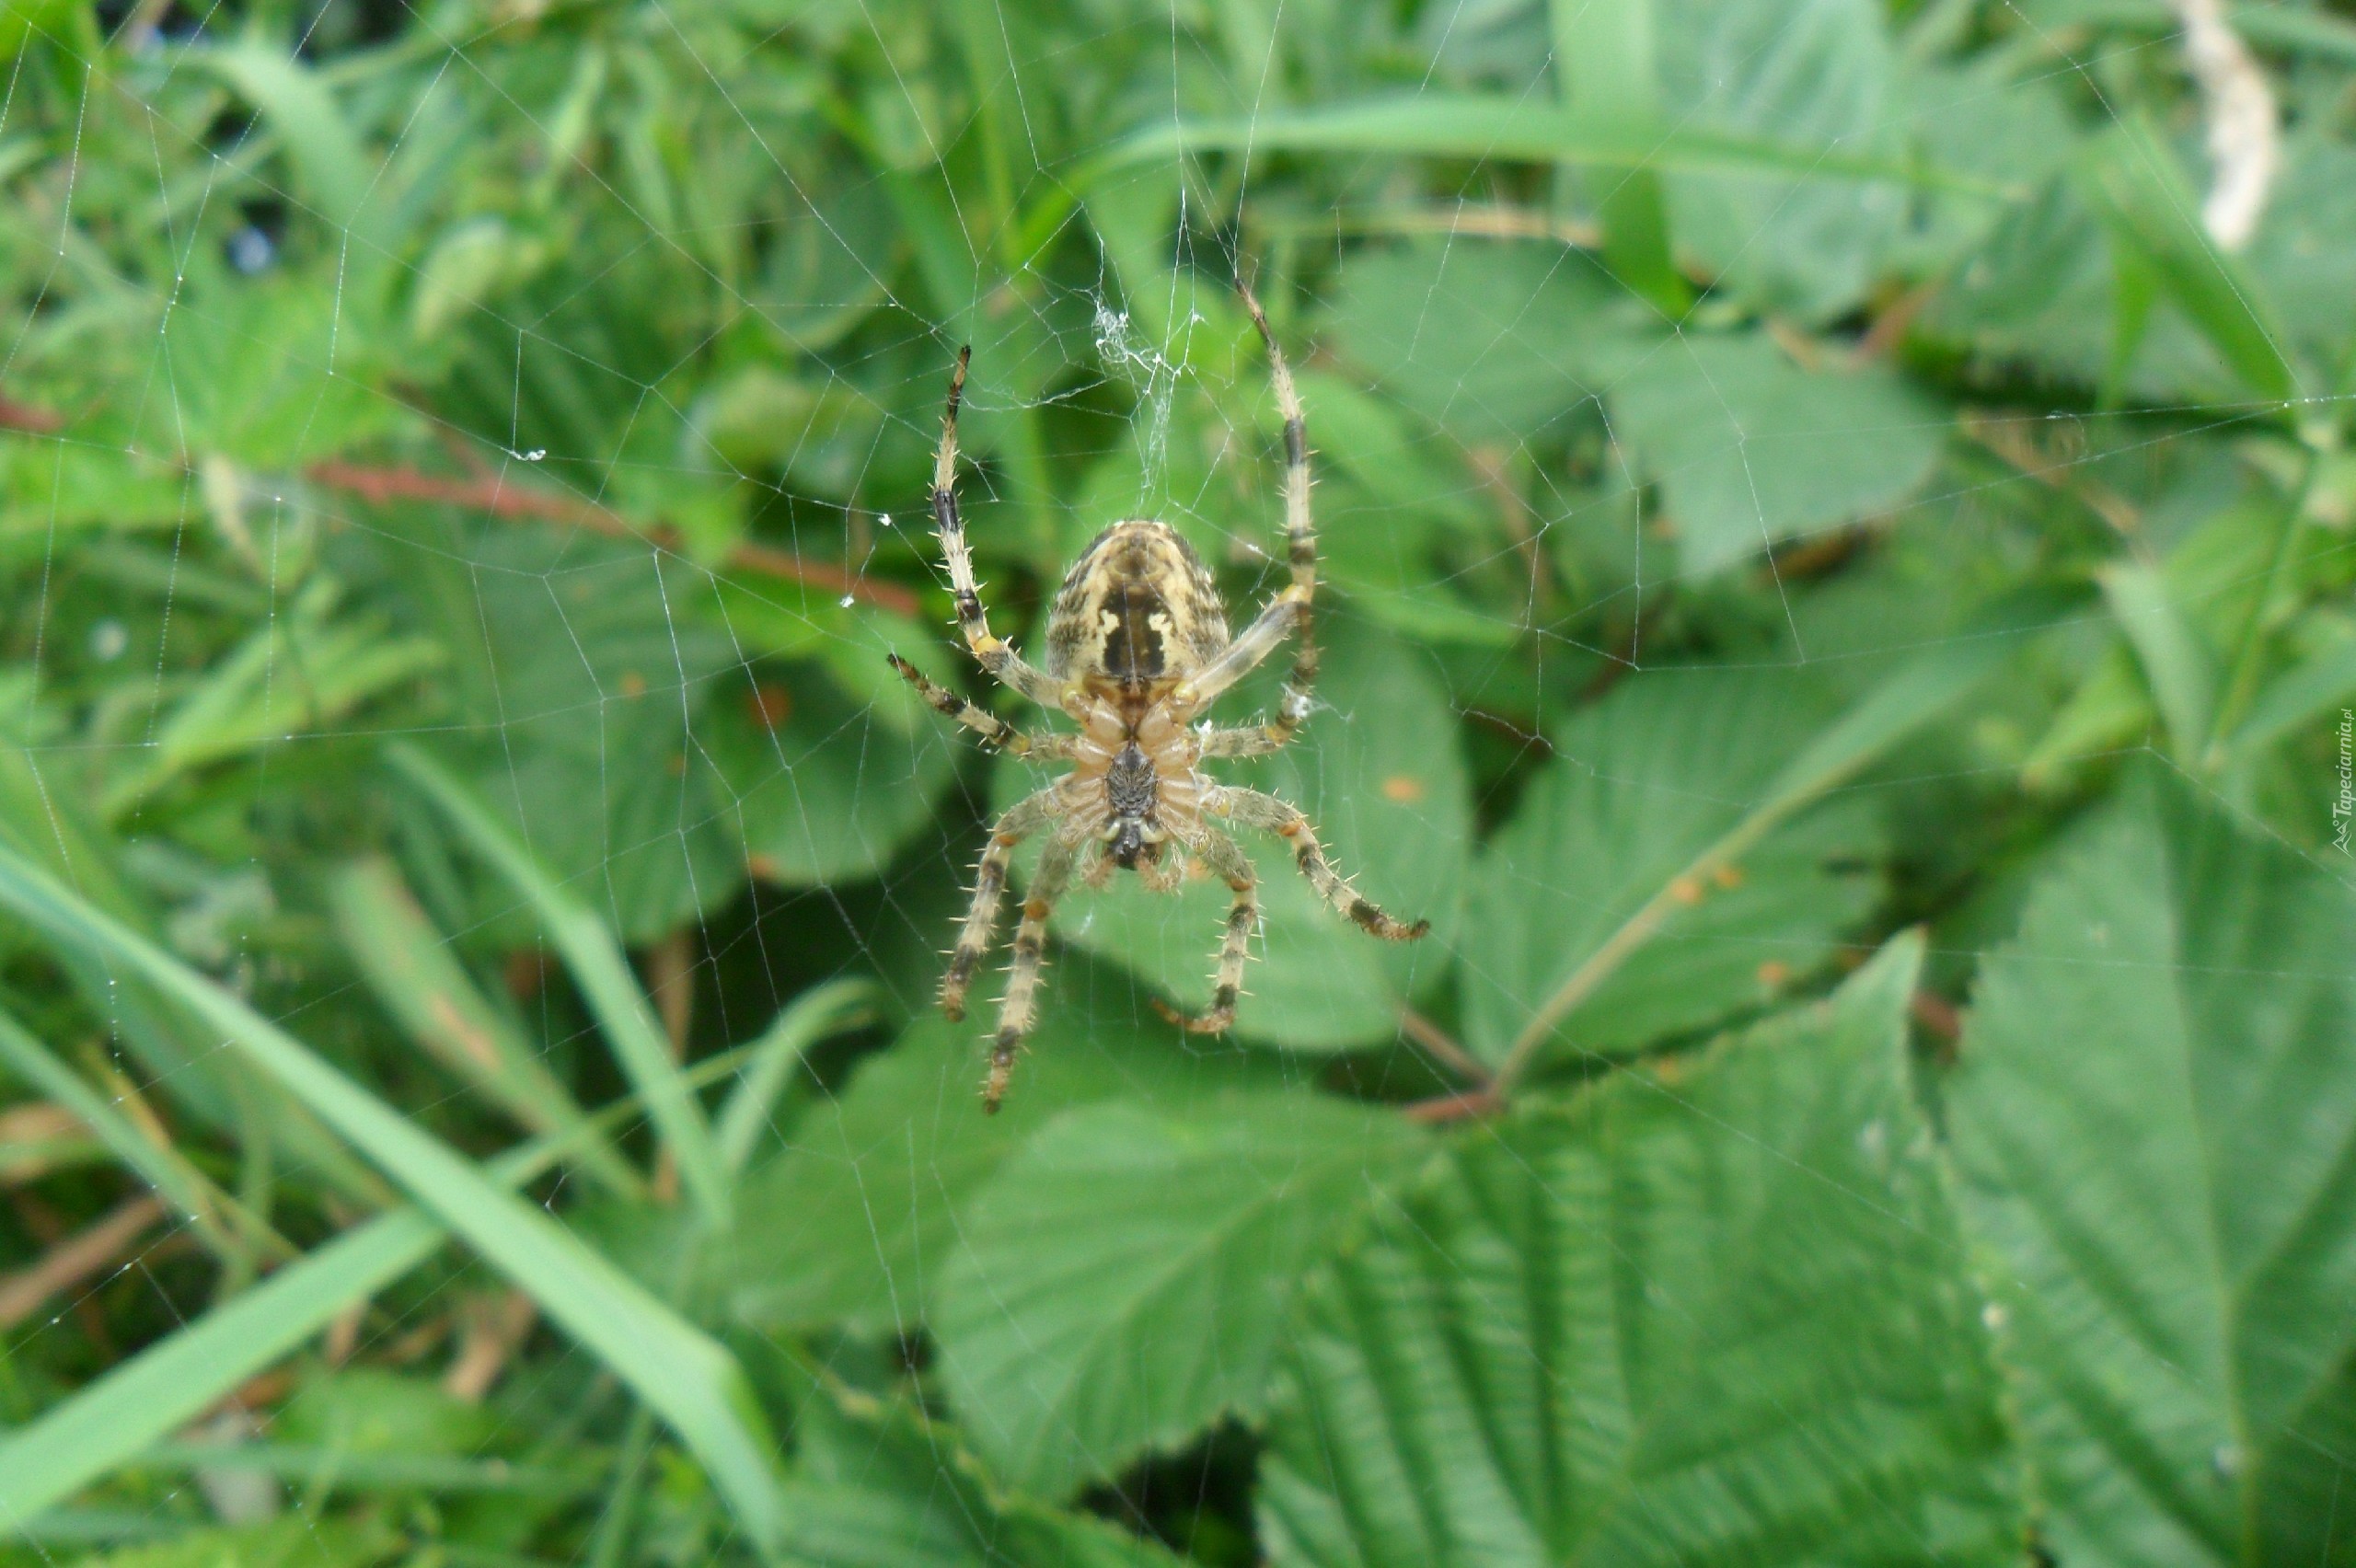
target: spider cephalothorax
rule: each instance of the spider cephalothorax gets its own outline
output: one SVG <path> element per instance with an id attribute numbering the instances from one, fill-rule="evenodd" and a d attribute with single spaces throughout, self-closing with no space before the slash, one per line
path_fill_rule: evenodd
<path id="1" fill-rule="evenodd" d="M 1217 783 L 1198 770 L 1204 758 L 1260 755 L 1287 744 L 1310 712 L 1317 660 L 1310 622 L 1316 563 L 1303 416 L 1288 371 L 1257 302 L 1246 288 L 1242 297 L 1267 348 L 1285 430 L 1285 499 L 1290 580 L 1241 634 L 1231 639 L 1215 582 L 1193 548 L 1164 524 L 1142 519 L 1117 523 L 1095 538 L 1067 574 L 1050 610 L 1044 668 L 1033 666 L 988 630 L 953 492 L 957 420 L 968 355 L 962 350 L 952 382 L 931 497 L 963 634 L 976 658 L 997 681 L 1076 721 L 1077 732 L 1026 733 L 931 682 L 895 654 L 891 662 L 937 709 L 1018 755 L 1069 760 L 1071 770 L 1011 807 L 996 824 L 941 991 L 944 1012 L 958 1020 L 974 971 L 989 945 L 1014 846 L 1042 830 L 1048 837 L 1022 907 L 983 1098 L 994 1112 L 1034 1015 L 1048 915 L 1077 872 L 1093 885 L 1126 868 L 1160 889 L 1175 889 L 1191 861 L 1226 881 L 1233 894 L 1209 1011 L 1177 1020 L 1192 1032 L 1222 1032 L 1231 1022 L 1258 907 L 1253 865 L 1225 827 L 1237 824 L 1273 832 L 1291 845 L 1299 870 L 1330 903 L 1370 934 L 1394 940 L 1421 937 L 1428 924 L 1398 922 L 1356 894 L 1327 862 L 1307 817 L 1287 801 L 1261 791 Z M 1259 724 L 1222 728 L 1196 721 L 1221 696 L 1292 633 L 1298 634 L 1294 662 L 1276 715 Z"/>

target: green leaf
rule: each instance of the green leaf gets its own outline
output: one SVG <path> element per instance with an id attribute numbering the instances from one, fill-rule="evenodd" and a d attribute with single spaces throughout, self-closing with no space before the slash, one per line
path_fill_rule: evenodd
<path id="1" fill-rule="evenodd" d="M 386 359 L 367 312 L 372 301 L 332 271 L 315 270 L 262 282 L 199 274 L 156 327 L 176 372 L 168 380 L 140 383 L 130 444 L 180 462 L 197 455 L 220 455 L 260 476 L 284 473 L 353 444 L 403 427 L 404 409 L 379 384 L 399 367 Z M 251 509 L 281 525 L 300 510 L 278 511 L 281 500 L 305 500 L 287 478 L 258 479 Z"/>
<path id="2" fill-rule="evenodd" d="M 1306 1296 L 1286 1355 L 1291 1397 L 1270 1428 L 1260 1501 L 1264 1545 L 1282 1565 L 1794 1564 L 1829 1562 L 2015 1563 L 2025 1522 L 1994 1376 L 1934 1143 L 1908 1090 L 1904 1019 L 1922 948 L 1911 937 L 1896 943 L 1831 998 L 1754 1029 L 1689 1072 L 1623 1075 L 1565 1106 L 1539 1108 L 1459 1137 L 1451 1159 L 1401 1200 L 1377 1204 L 1370 1227 Z"/>
<path id="3" fill-rule="evenodd" d="M 175 528 L 194 510 L 184 478 L 171 464 L 131 451 L 95 447 L 69 438 L 0 430 L 0 539 L 15 536 L 48 539 L 79 529 Z"/>
<path id="4" fill-rule="evenodd" d="M 1687 336 L 1664 344 L 1613 389 L 1611 401 L 1620 434 L 1633 445 L 1645 468 L 1660 480 L 1684 571 L 1702 575 L 1740 563 L 1773 545 L 1898 506 L 1926 479 L 1945 441 L 1948 421 L 1944 409 L 1887 369 L 1806 371 L 1761 333 L 1726 337 Z"/>
<path id="5" fill-rule="evenodd" d="M 703 1462 L 756 1542 L 772 1539 L 780 1523 L 773 1447 L 741 1372 L 727 1352 L 554 1222 L 543 1209 L 522 1201 L 248 1006 L 58 886 L 15 854 L 0 849 L 0 902 L 63 943 L 79 947 L 135 971 L 220 1034 L 227 1045 L 283 1087 L 525 1292 L 669 1422 Z"/>
<path id="6" fill-rule="evenodd" d="M 719 597 L 709 575 L 643 546 L 509 524 L 463 536 L 466 568 L 420 597 L 454 655 L 455 696 L 468 744 L 435 748 L 468 778 L 552 875 L 594 903 L 625 942 L 650 942 L 734 895 L 745 872 L 697 739 L 716 710 L 742 698 L 744 652 L 696 612 Z M 493 920 L 513 907 L 504 897 L 474 911 L 477 920 Z M 439 571 L 433 546 L 420 571 Z"/>
<path id="7" fill-rule="evenodd" d="M 832 1388 L 806 1404 L 799 1429 L 800 1460 L 788 1484 L 789 1525 L 781 1546 L 792 1562 L 816 1568 L 1000 1568 L 1011 1563 L 1046 1568 L 1177 1568 L 1178 1560 L 1162 1548 L 1090 1515 L 1060 1512 L 996 1489 L 952 1430 L 906 1408 Z"/>
<path id="8" fill-rule="evenodd" d="M 2173 599 L 2164 575 L 2155 566 L 2130 560 L 2113 563 L 2103 571 L 2099 581 L 2113 615 L 2138 658 L 2177 756 L 2189 759 L 2206 744 L 2221 674 L 2218 659 Z"/>
<path id="9" fill-rule="evenodd" d="M 1967 1214 L 1992 1250 L 2048 1537 L 2063 1562 L 2345 1562 L 2352 1543 L 2330 1505 L 2356 1405 L 2356 900 L 2344 882 L 2273 840 L 2246 833 L 2182 782 L 2152 767 L 2057 855 L 2031 894 L 2017 940 L 1985 962 L 1949 1099 Z"/>
<path id="10" fill-rule="evenodd" d="M 942 1272 L 960 1248 L 976 1194 L 1031 1135 L 1065 1109 L 1121 1097 L 1179 1113 L 1223 1090 L 1282 1085 L 1281 1064 L 1259 1052 L 1186 1040 L 1175 1031 L 1137 1024 L 1144 1006 L 1100 974 L 1084 1002 L 1052 990 L 1000 1114 L 985 1116 L 979 1101 L 987 1036 L 972 1022 L 953 1026 L 932 1015 L 912 1026 L 893 1048 L 861 1066 L 847 1092 L 794 1125 L 785 1154 L 747 1174 L 737 1225 L 722 1273 L 732 1315 L 765 1329 L 799 1328 L 840 1321 L 869 1332 L 908 1333 L 931 1313 Z"/>
<path id="11" fill-rule="evenodd" d="M 1216 1099 L 1182 1116 L 1118 1101 L 1068 1112 L 1045 1126 L 984 1187 L 944 1280 L 934 1327 L 946 1389 L 977 1447 L 1013 1485 L 1056 1498 L 1121 1470 L 1144 1450 L 1173 1448 L 1225 1413 L 1257 1416 L 1284 1316 L 1304 1269 L 1329 1245 L 1340 1222 L 1423 1147 L 1401 1116 L 1294 1093 Z"/>
<path id="12" fill-rule="evenodd" d="M 464 1082 L 476 1086 L 527 1128 L 553 1136 L 584 1128 L 583 1113 L 571 1093 L 517 1032 L 510 1018 L 481 994 L 446 940 L 430 923 L 390 859 L 373 856 L 350 863 L 333 875 L 328 895 L 339 933 L 374 994 L 414 1040 Z M 603 1137 L 586 1136 L 579 1141 L 583 1169 L 621 1193 L 643 1195 L 643 1184 L 614 1147 Z"/>
<path id="13" fill-rule="evenodd" d="M 862 703 L 848 696 L 834 671 L 802 663 L 720 686 L 720 698 L 696 726 L 696 747 L 711 763 L 718 813 L 736 836 L 755 875 L 790 886 L 841 885 L 883 874 L 898 853 L 939 822 L 939 800 L 954 778 L 961 738 L 927 709 L 918 725 L 894 721 L 908 692 L 884 660 L 884 642 L 862 634 L 856 650 L 874 673 L 900 686 Z"/>
<path id="14" fill-rule="evenodd" d="M 1635 675 L 1565 726 L 1554 758 L 1476 868 L 1463 949 L 1480 958 L 1464 971 L 1468 1043 L 1511 1080 L 1553 1042 L 1568 1039 L 1588 1051 L 1623 1051 L 1773 1000 L 1779 985 L 1830 957 L 1837 937 L 1868 909 L 1873 889 L 1836 868 L 1872 850 L 1878 835 L 1856 815 L 1837 811 L 1786 826 L 1799 813 L 1961 698 L 1995 665 L 2005 641 L 1986 636 L 1951 641 L 1903 666 L 1829 723 L 1826 700 L 1805 673 L 1664 670 Z"/>
<path id="15" fill-rule="evenodd" d="M 1903 123 L 1911 107 L 1897 82 L 1883 7 L 1873 0 L 1660 0 L 1662 118 L 1785 144 L 1826 147 L 1850 158 L 1892 158 L 1910 144 Z M 1825 179 L 1803 172 L 1782 178 L 1680 172 L 1669 181 L 1669 209 L 1681 244 L 1744 303 L 1757 310 L 1822 324 L 1863 305 L 1911 220 L 1933 203 L 1888 183 Z M 2010 184 L 2010 169 L 1992 179 L 1958 163 L 1938 165 L 1950 179 Z M 1985 211 L 1989 202 L 1945 203 Z"/>
<path id="16" fill-rule="evenodd" d="M 1468 441 L 1517 444 L 1537 437 L 1626 372 L 1661 338 L 1653 310 L 1627 299 L 1589 256 L 1556 245 L 1430 241 L 1350 254 L 1332 297 L 1333 333 L 1351 359 L 1376 375 L 1380 394 Z M 1318 409 L 1310 407 L 1311 428 L 1317 429 Z"/>
<path id="17" fill-rule="evenodd" d="M 1398 640 L 1330 617 L 1317 628 L 1325 646 L 1318 698 L 1325 706 L 1289 751 L 1264 768 L 1234 767 L 1230 777 L 1278 793 L 1307 811 L 1333 862 L 1369 897 L 1403 919 L 1429 918 L 1434 933 L 1419 943 L 1379 944 L 1341 917 L 1309 888 L 1286 847 L 1271 835 L 1238 830 L 1260 878 L 1263 920 L 1235 1028 L 1240 1035 L 1299 1050 L 1336 1050 L 1395 1038 L 1398 1006 L 1444 969 L 1471 849 L 1472 783 L 1454 744 L 1454 710 L 1428 660 Z M 1057 907 L 1052 928 L 1066 941 L 1124 964 L 1186 1009 L 1204 1006 L 1230 894 L 1215 878 L 1195 879 L 1172 898 L 1124 876 L 1099 890 L 1078 885 Z M 1015 790 L 1036 787 L 1034 769 L 1002 763 L 999 789 L 1009 804 Z M 1251 711 L 1249 697 L 1233 700 L 1226 719 L 1241 722 Z"/>
<path id="18" fill-rule="evenodd" d="M 1773 1002 L 1788 985 L 1823 968 L 1877 899 L 1881 832 L 1868 813 L 1852 807 L 1814 813 L 1765 836 L 1744 855 L 1695 870 L 1697 861 L 1760 801 L 1767 783 L 1829 717 L 1828 695 L 1812 676 L 1784 672 L 1658 671 L 1632 676 L 1562 728 L 1554 758 L 1532 783 L 1512 819 L 1488 845 L 1474 875 L 1464 947 L 1481 957 L 1464 972 L 1467 1045 L 1488 1061 L 1500 1061 L 1548 997 L 1628 924 L 1636 910 L 1662 902 L 1659 928 L 1585 1001 L 1562 1034 L 1583 1053 L 1620 1054 Z"/>
<path id="19" fill-rule="evenodd" d="M 1428 92 L 1398 98 L 1267 113 L 1248 119 L 1181 122 L 1135 134 L 1110 155 L 1115 162 L 1143 162 L 1208 151 L 1310 151 L 1378 153 L 1453 158 L 1537 161 L 1686 172 L 1770 174 L 1819 180 L 1877 180 L 1994 197 L 2010 194 L 2005 186 L 1907 160 L 1855 155 L 1834 146 L 1690 125 L 1675 125 L 1563 109 L 1535 99 Z"/>
<path id="20" fill-rule="evenodd" d="M 391 636 L 370 617 L 335 615 L 338 588 L 322 578 L 307 585 L 283 615 L 256 630 L 165 716 L 138 767 L 108 789 L 102 809 L 118 817 L 188 771 L 282 742 L 297 731 L 324 728 L 371 698 L 409 681 L 442 661 L 439 648 L 422 639 Z"/>
<path id="21" fill-rule="evenodd" d="M 528 903 L 581 991 L 623 1070 L 646 1103 L 655 1128 L 677 1161 L 683 1182 L 708 1226 L 725 1225 L 733 1191 L 701 1105 L 690 1093 L 651 1006 L 610 930 L 591 910 L 554 879 L 455 778 L 416 748 L 401 744 L 388 749 L 390 761 L 435 805 L 474 849 Z"/>

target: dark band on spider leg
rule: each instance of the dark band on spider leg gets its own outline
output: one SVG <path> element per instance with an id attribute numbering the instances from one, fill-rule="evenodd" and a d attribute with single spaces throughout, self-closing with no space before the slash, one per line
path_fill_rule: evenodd
<path id="1" fill-rule="evenodd" d="M 985 1113 L 994 1114 L 999 1111 L 1011 1079 L 1013 1065 L 1018 1056 L 1023 1032 L 1010 1026 L 1001 1028 L 994 1037 L 989 1068 L 983 1097 Z"/>
<path id="2" fill-rule="evenodd" d="M 1233 1023 L 1240 989 L 1240 974 L 1246 958 L 1250 935 L 1256 923 L 1258 911 L 1254 889 L 1249 882 L 1230 882 L 1235 900 L 1229 914 L 1219 956 L 1219 969 L 1210 1008 L 1204 1016 L 1183 1021 L 1188 1032 L 1201 1033 L 1222 1033 Z"/>
<path id="3" fill-rule="evenodd" d="M 941 1006 L 953 1022 L 963 1018 L 965 996 L 974 974 L 987 949 L 1015 841 L 994 837 L 977 868 L 976 884 L 968 907 L 972 911 L 953 952 L 941 986 Z"/>
<path id="4" fill-rule="evenodd" d="M 954 692 L 937 685 L 895 653 L 887 653 L 887 661 L 933 709 L 977 733 L 985 744 L 1003 748 L 1017 755 L 1031 755 L 1036 745 L 1030 736 Z"/>
<path id="5" fill-rule="evenodd" d="M 1297 838 L 1296 859 L 1302 875 L 1332 904 L 1362 929 L 1383 940 L 1406 940 L 1418 939 L 1429 930 L 1429 921 L 1421 919 L 1411 925 L 1400 922 L 1360 895 L 1335 872 L 1303 824 L 1288 830 L 1287 836 Z"/>
<path id="6" fill-rule="evenodd" d="M 898 654 L 887 652 L 887 661 L 895 671 L 913 686 L 930 706 L 946 716 L 956 718 L 969 705 L 964 698 L 933 682 Z"/>

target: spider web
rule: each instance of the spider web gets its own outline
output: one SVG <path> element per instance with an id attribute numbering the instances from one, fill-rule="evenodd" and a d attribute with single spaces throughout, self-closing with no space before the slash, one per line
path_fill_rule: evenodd
<path id="1" fill-rule="evenodd" d="M 1433 940 L 1380 951 L 1256 846 L 1266 914 L 1232 1038 L 1184 1041 L 1155 1018 L 1200 1004 L 1226 898 L 1078 887 L 1057 911 L 1039 1048 L 1017 1069 L 1014 1148 L 1104 1102 L 1185 1122 L 1224 1096 L 1362 1099 L 1446 1126 L 1524 1073 L 1549 1091 L 1623 1077 L 1701 1121 L 1722 1115 L 1674 1075 L 1627 1065 L 1777 1014 L 1831 986 L 1888 936 L 1929 921 L 1918 1018 L 1930 1050 L 1951 1051 L 1955 1001 L 2004 944 L 2029 969 L 2089 961 L 2019 924 L 2048 866 L 2010 845 L 2105 795 L 2117 773 L 2151 773 L 2344 892 L 2322 698 L 2286 720 L 2280 751 L 2221 771 L 2173 729 L 2209 704 L 2256 706 L 2237 664 L 2202 686 L 2182 645 L 2280 582 L 2216 517 L 2262 512 L 2267 485 L 2299 495 L 2317 580 L 2345 581 L 2347 477 L 2328 455 L 2296 474 L 2291 424 L 2322 432 L 2342 416 L 2343 381 L 2270 399 L 2235 381 L 2231 334 L 2181 302 L 2115 341 L 2086 213 L 1925 192 L 1888 169 L 1920 151 L 1960 183 L 2045 190 L 2061 177 L 2040 139 L 2135 133 L 2155 80 L 2182 89 L 2188 31 L 2165 17 L 2127 41 L 2060 6 L 1660 6 L 1658 146 L 1557 166 L 1454 142 L 1438 157 L 1317 156 L 1287 140 L 1308 106 L 1387 100 L 1438 110 L 1470 93 L 1542 111 L 1562 77 L 1543 7 L 918 13 L 747 6 L 722 17 L 659 4 L 563 31 L 564 17 L 514 10 L 32 10 L 0 103 L 0 170 L 39 197 L 7 245 L 3 525 L 17 610 L 1 697 L 36 813 L 10 839 L 152 933 L 410 1115 L 486 1155 L 514 1135 L 479 1084 L 411 1046 L 367 977 L 365 919 L 329 871 L 375 868 L 537 1062 L 594 1104 L 632 1088 L 564 973 L 546 906 L 486 864 L 394 752 L 453 779 L 561 894 L 610 926 L 677 1052 L 701 1061 L 826 982 L 876 986 L 876 1022 L 814 1046 L 765 1118 L 746 1191 L 806 1263 L 832 1245 L 840 1267 L 739 1262 L 755 1333 L 827 1387 L 895 1386 L 929 1346 L 941 1277 L 992 1242 L 988 1216 L 942 1195 L 987 1170 L 957 1133 L 897 1169 L 859 1142 L 881 1085 L 970 1110 L 977 1023 L 927 1021 L 992 809 L 1030 781 L 902 690 L 887 651 L 984 698 L 943 620 L 924 490 L 949 365 L 975 346 L 959 480 L 995 627 L 1020 647 L 1057 575 L 1103 525 L 1156 516 L 1200 550 L 1241 620 L 1283 582 L 1265 366 L 1230 292 L 1254 271 L 1305 385 L 1327 651 L 1307 741 L 1233 774 L 1303 805 L 1356 882 Z M 406 1407 L 311 1396 L 344 1367 L 438 1372 L 430 1447 L 480 1484 L 570 1410 L 575 1439 L 629 1479 L 566 1494 L 572 1557 L 741 1556 L 726 1514 L 610 1373 L 561 1333 L 538 1332 L 499 1272 L 454 1250 L 23 1539 L 44 1562 L 208 1524 L 293 1521 L 318 1555 L 366 1559 L 352 1505 Z M 349 1180 L 264 1103 L 203 1124 L 203 1084 L 233 1080 L 231 1045 L 202 1032 L 176 1063 L 129 975 L 94 981 L 18 942 L 8 999 L 110 1106 L 172 1130 L 263 1195 L 308 1246 L 349 1223 Z M 159 1336 L 230 1296 L 202 1227 L 128 1183 L 76 1233 L 28 1178 L 12 1421 L 26 1422 L 109 1365 L 110 1322 Z M 1089 1505 L 1126 1528 L 1253 1514 L 1251 1417 L 1109 1454 Z M 2019 689 L 1939 709 L 1715 858 L 1821 739 L 1911 673 L 2010 657 Z M 2323 292 L 2339 156 L 2319 131 L 2283 159 L 2247 267 L 2296 303 Z M 797 1485 L 849 1490 L 891 1437 L 801 1408 Z M 2005 598 L 2044 536 L 2112 528 L 2098 591 Z M 1250 128 L 1239 150 L 1108 160 L 1075 124 Z M 660 1273 L 577 1172 L 531 1196 L 598 1251 Z M 1653 203 L 1678 236 L 1674 275 L 1642 287 L 1623 214 Z M 934 1389 L 941 1479 L 1001 1417 Z M 2335 1478 L 2352 1458 L 2344 1410 L 2321 1404 L 2283 1429 Z M 1705 132 L 1819 150 L 1818 169 L 1710 163 Z M 1421 1224 L 1392 1153 L 1371 1147 L 1343 1184 Z M 2284 362 L 2319 351 L 2315 310 L 2243 311 Z M 2055 1289 L 2012 1255 L 1989 1269 L 1992 1319 Z M 1672 1319 L 1708 1324 L 1692 1278 L 1633 1268 Z M 1580 979 L 1641 906 L 1659 933 L 1623 968 Z M 2247 1004 L 2350 973 L 2252 964 Z M 1015 1540 L 948 1478 L 925 1495 L 990 1540 Z M 1980 384 L 1909 361 L 1918 312 Z M 1920 1243 L 1965 1271 L 1961 1230 L 1893 1230 L 1892 1267 Z M 2212 1393 L 2227 1377 L 2189 1354 L 2150 1353 L 2164 1375 Z M 1863 1214 L 1887 1202 L 1831 1163 L 1811 1172 Z M 1837 1444 L 1831 1415 L 1776 1407 L 1803 1446 Z M 1282 654 L 1220 709 L 1271 706 Z M 2042 313 L 2007 305 L 2025 276 L 2051 282 Z M 1980 840 L 1946 845 L 1930 820 L 1969 816 Z M 2271 71 L 2299 115 L 2327 95 Z"/>

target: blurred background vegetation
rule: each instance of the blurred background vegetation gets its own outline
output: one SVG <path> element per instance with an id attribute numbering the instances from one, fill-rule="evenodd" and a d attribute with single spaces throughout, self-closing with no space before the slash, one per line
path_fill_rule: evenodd
<path id="1" fill-rule="evenodd" d="M 2356 1557 L 2356 926 L 2347 841 L 2356 581 L 2356 15 L 2313 0 L 1168 0 L 0 2 L 0 1550 L 10 1562 L 549 1564 L 2351 1563 Z M 977 1035 L 927 1010 L 990 804 L 1023 788 L 899 688 L 887 649 L 969 690 L 923 499 L 948 365 L 971 342 L 966 513 L 1000 631 L 1034 637 L 1043 593 L 1103 523 L 1156 514 L 1190 535 L 1240 605 L 1267 591 L 1277 522 L 1266 364 L 1229 288 L 1254 270 L 1309 404 L 1329 595 L 1322 707 L 1293 754 L 1238 769 L 1307 805 L 1361 887 L 1435 933 L 1379 951 L 1267 861 L 1267 917 L 1234 1038 L 1187 1040 L 1147 1004 L 1200 1006 L 1225 892 L 1081 892 L 1058 913 L 1048 1013 L 1002 1117 L 979 1114 Z"/>

